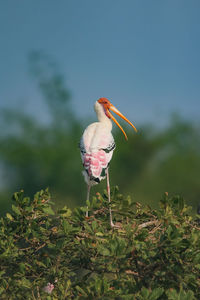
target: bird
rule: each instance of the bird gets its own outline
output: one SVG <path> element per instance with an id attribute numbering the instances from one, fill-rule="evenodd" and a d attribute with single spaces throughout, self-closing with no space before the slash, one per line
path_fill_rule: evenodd
<path id="1" fill-rule="evenodd" d="M 113 227 L 115 226 L 112 219 L 111 201 L 110 194 L 109 172 L 108 171 L 110 162 L 112 158 L 113 152 L 116 147 L 114 139 L 111 132 L 112 130 L 112 121 L 114 121 L 124 134 L 126 140 L 128 140 L 127 136 L 125 132 L 121 126 L 111 113 L 110 111 L 115 113 L 131 125 L 137 133 L 136 127 L 114 106 L 107 98 L 102 97 L 97 100 L 94 105 L 94 109 L 98 118 L 98 122 L 93 123 L 88 126 L 84 131 L 79 144 L 82 162 L 84 169 L 82 172 L 87 186 L 87 193 L 86 204 L 89 200 L 91 187 L 101 182 L 101 180 L 107 178 L 107 190 L 109 205 L 109 212 L 110 226 Z M 86 216 L 88 218 L 88 207 L 87 205 Z"/>

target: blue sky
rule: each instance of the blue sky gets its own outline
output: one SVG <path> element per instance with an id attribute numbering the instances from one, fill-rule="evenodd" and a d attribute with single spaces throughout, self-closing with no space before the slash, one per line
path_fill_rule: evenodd
<path id="1" fill-rule="evenodd" d="M 41 50 L 49 55 L 58 65 L 72 94 L 72 101 L 75 111 L 80 118 L 85 118 L 89 115 L 94 117 L 93 104 L 99 97 L 108 97 L 116 107 L 128 117 L 135 125 L 147 122 L 153 122 L 158 125 L 166 123 L 171 112 L 177 112 L 187 118 L 198 120 L 200 116 L 200 26 L 200 0 L 186 0 L 100 0 L 61 0 L 57 1 L 49 0 L 23 0 L 17 1 L 7 0 L 0 3 L 0 87 L 0 107 L 20 107 L 35 115 L 38 115 L 45 119 L 47 115 L 45 106 L 28 71 L 28 55 L 33 50 Z"/>

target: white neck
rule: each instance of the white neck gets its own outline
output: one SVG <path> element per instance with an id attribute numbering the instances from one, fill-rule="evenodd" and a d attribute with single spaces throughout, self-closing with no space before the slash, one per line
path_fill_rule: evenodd
<path id="1" fill-rule="evenodd" d="M 111 121 L 106 115 L 102 105 L 98 103 L 100 102 L 96 101 L 94 107 L 94 109 L 97 115 L 97 117 L 99 121 L 100 122 L 105 124 L 111 128 L 112 130 L 112 123 Z"/>

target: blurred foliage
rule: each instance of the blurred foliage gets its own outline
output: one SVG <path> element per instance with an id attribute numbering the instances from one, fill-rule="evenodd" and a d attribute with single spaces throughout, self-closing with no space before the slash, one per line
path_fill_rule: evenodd
<path id="1" fill-rule="evenodd" d="M 157 205 L 155 201 L 158 203 L 159 195 L 166 192 L 182 194 L 186 199 L 186 201 L 196 209 L 200 199 L 199 168 L 200 170 L 200 134 L 199 127 L 194 125 L 191 121 L 186 121 L 180 118 L 178 115 L 174 114 L 171 118 L 170 126 L 159 131 L 152 128 L 145 127 L 140 130 L 138 134 L 133 136 L 129 132 L 129 142 L 125 145 L 119 142 L 120 146 L 120 151 L 116 151 L 111 169 L 113 182 L 121 186 L 123 193 L 127 191 L 133 195 L 137 201 L 145 202 L 147 201 L 153 205 Z M 117 134 L 117 143 L 120 137 Z"/>
<path id="2" fill-rule="evenodd" d="M 12 212 L 1 218 L 0 223 L 0 296 L 1 300 L 14 299 L 95 299 L 176 300 L 194 300 L 200 299 L 200 223 L 190 216 L 190 208 L 185 205 L 182 196 L 169 197 L 166 192 L 160 202 L 160 208 L 154 210 L 137 202 L 133 202 L 130 197 L 124 197 L 116 187 L 112 191 L 111 195 L 114 220 L 116 227 L 111 229 L 109 223 L 109 214 L 107 194 L 97 194 L 89 204 L 89 218 L 85 217 L 86 207 L 77 207 L 73 211 L 66 207 L 54 212 L 48 190 L 38 192 L 33 199 L 24 196 L 23 191 L 14 194 L 13 199 Z"/>
<path id="3" fill-rule="evenodd" d="M 77 205 L 77 201 L 80 201 L 80 189 L 84 190 L 84 184 L 80 170 L 80 165 L 78 145 L 79 139 L 82 133 L 81 124 L 76 119 L 71 107 L 69 90 L 65 88 L 63 77 L 57 74 L 57 69 L 55 65 L 45 57 L 38 53 L 33 53 L 30 60 L 32 73 L 38 81 L 38 85 L 46 105 L 49 110 L 50 120 L 46 125 L 33 116 L 28 115 L 19 109 L 19 111 L 10 110 L 4 110 L 1 114 L 0 148 L 1 166 L 3 170 L 5 184 L 2 188 L 3 197 L 11 192 L 16 188 L 23 188 L 28 194 L 34 195 L 35 191 L 47 186 L 51 187 L 53 194 L 63 201 L 73 203 Z M 1 206 L 5 210 L 5 202 L 1 201 Z"/>
<path id="4" fill-rule="evenodd" d="M 27 194 L 33 196 L 36 190 L 49 187 L 56 201 L 56 205 L 61 206 L 65 203 L 71 207 L 84 203 L 86 196 L 86 188 L 81 172 L 82 166 L 78 147 L 78 143 L 84 129 L 90 122 L 79 121 L 74 113 L 69 90 L 65 85 L 65 81 L 56 64 L 51 61 L 47 56 L 34 51 L 30 57 L 30 69 L 45 103 L 49 117 L 49 121 L 45 123 L 37 116 L 29 115 L 21 109 L 17 111 L 12 109 L 2 110 L 0 116 L 0 169 L 1 173 L 0 198 L 0 208 L 1 214 L 7 210 L 9 205 L 8 199 L 14 191 L 23 188 Z M 199 127 L 190 121 L 185 121 L 175 114 L 171 120 L 169 127 L 161 130 L 146 125 L 139 129 L 137 134 L 127 128 L 129 139 L 127 144 L 120 130 L 114 129 L 114 135 L 117 147 L 112 158 L 110 172 L 111 185 L 118 184 L 123 192 L 131 194 L 134 199 L 143 203 L 147 202 L 154 206 L 158 205 L 159 196 L 164 192 L 179 193 L 183 195 L 188 203 L 193 205 L 195 209 L 200 201 L 199 171 L 200 167 L 200 138 Z M 92 189 L 93 193 L 104 188 L 105 182 Z"/>

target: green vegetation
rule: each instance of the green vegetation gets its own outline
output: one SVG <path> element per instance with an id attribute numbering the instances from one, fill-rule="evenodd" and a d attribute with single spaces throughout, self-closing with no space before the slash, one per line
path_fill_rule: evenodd
<path id="1" fill-rule="evenodd" d="M 78 145 L 81 136 L 85 126 L 97 119 L 92 107 L 88 108 L 93 116 L 93 120 L 79 121 L 75 115 L 69 90 L 65 85 L 65 81 L 57 66 L 47 57 L 39 53 L 33 53 L 30 58 L 30 65 L 31 73 L 41 94 L 44 106 L 48 115 L 48 122 L 40 120 L 41 115 L 37 116 L 29 115 L 19 107 L 19 111 L 8 109 L 1 112 L 0 117 L 0 169 L 1 173 L 0 198 L 0 211 L 1 215 L 9 210 L 9 200 L 12 194 L 16 190 L 24 189 L 26 195 L 33 196 L 36 191 L 49 187 L 58 208 L 66 204 L 71 208 L 76 206 L 85 204 L 86 188 L 81 172 L 82 167 Z M 117 147 L 112 158 L 110 172 L 111 185 L 116 184 L 120 186 L 123 193 L 131 195 L 134 200 L 143 203 L 150 204 L 154 207 L 158 207 L 159 197 L 164 192 L 181 194 L 185 198 L 187 203 L 196 210 L 200 197 L 199 171 L 200 167 L 200 135 L 199 124 L 184 120 L 174 114 L 168 127 L 159 130 L 146 125 L 141 127 L 136 124 L 138 131 L 137 135 L 127 127 L 126 131 L 129 138 L 127 143 L 120 131 L 114 128 L 114 135 Z M 97 191 L 103 192 L 105 182 L 92 189 L 93 194 Z M 125 114 L 127 113 L 119 107 Z"/>
<path id="2" fill-rule="evenodd" d="M 39 192 L 32 199 L 25 197 L 23 192 L 15 193 L 13 197 L 12 213 L 8 213 L 0 221 L 0 298 L 8 300 L 21 299 L 111 299 L 162 300 L 166 299 L 175 300 L 179 299 L 186 300 L 200 299 L 200 228 L 198 220 L 193 220 L 189 213 L 190 208 L 185 205 L 183 200 L 180 196 L 169 197 L 165 193 L 160 203 L 160 208 L 154 210 L 149 207 L 133 202 L 130 197 L 125 197 L 119 193 L 118 188 L 113 188 L 112 193 L 112 206 L 115 224 L 119 227 L 111 229 L 109 224 L 107 195 L 98 193 L 89 204 L 89 218 L 85 218 L 85 207 L 78 207 L 72 211 L 66 207 L 54 212 L 48 190 Z"/>
<path id="3" fill-rule="evenodd" d="M 80 200 L 80 190 L 77 189 L 77 181 L 81 189 L 84 189 L 84 184 L 80 170 L 81 166 L 79 154 L 78 144 L 82 131 L 81 124 L 76 120 L 70 104 L 70 95 L 68 90 L 64 86 L 64 81 L 62 76 L 58 74 L 54 65 L 41 55 L 37 53 L 33 53 L 30 60 L 31 66 L 31 72 L 38 82 L 38 86 L 49 114 L 49 121 L 46 123 L 40 121 L 37 116 L 31 116 L 22 110 L 17 111 L 10 109 L 4 110 L 1 114 L 0 146 L 1 167 L 3 175 L 4 183 L 1 187 L 1 211 L 7 211 L 8 207 L 8 200 L 15 190 L 24 189 L 27 194 L 33 196 L 36 191 L 49 186 L 53 194 L 64 203 L 69 202 L 76 206 Z"/>

